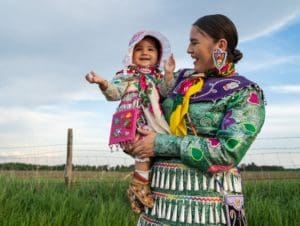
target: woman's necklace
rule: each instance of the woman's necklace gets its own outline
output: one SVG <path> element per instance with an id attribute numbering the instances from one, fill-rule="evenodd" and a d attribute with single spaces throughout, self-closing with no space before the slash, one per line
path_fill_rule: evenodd
<path id="1" fill-rule="evenodd" d="M 235 71 L 235 64 L 233 63 L 229 63 L 225 64 L 219 71 L 217 68 L 210 69 L 206 72 L 205 73 L 206 77 L 217 76 L 221 77 L 225 77 L 234 75 Z"/>

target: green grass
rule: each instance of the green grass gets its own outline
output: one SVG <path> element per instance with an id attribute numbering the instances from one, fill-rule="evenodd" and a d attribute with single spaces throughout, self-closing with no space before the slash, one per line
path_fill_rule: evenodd
<path id="1" fill-rule="evenodd" d="M 124 182 L 120 183 L 118 180 L 103 181 L 99 183 L 82 183 L 73 185 L 71 188 L 66 188 L 62 182 L 41 180 L 24 180 L 0 177 L 0 226 L 32 226 L 39 225 L 44 226 L 48 225 L 54 226 L 63 225 L 70 226 L 81 225 L 88 226 L 97 225 L 101 226 L 116 225 L 121 225 L 128 226 L 133 225 L 133 222 L 137 222 L 137 217 L 131 213 L 129 204 L 125 193 L 128 183 Z"/>
<path id="2" fill-rule="evenodd" d="M 266 180 L 264 181 L 247 181 L 244 185 L 244 192 L 246 201 L 246 212 L 248 220 L 249 225 L 258 226 L 271 226 L 275 225 L 282 226 L 300 226 L 300 180 Z"/>
<path id="3" fill-rule="evenodd" d="M 82 182 L 74 184 L 71 188 L 66 188 L 61 180 L 23 179 L 12 177 L 2 176 L 0 179 L 0 226 L 33 226 L 37 225 L 42 226 L 80 226 L 127 226 L 136 225 L 138 217 L 131 212 L 130 207 L 125 192 L 128 186 L 128 181 L 113 179 L 108 179 L 97 182 Z M 281 181 L 275 180 L 267 181 L 246 181 L 245 185 L 246 207 L 246 212 L 248 220 L 250 226 L 296 226 L 300 225 L 300 181 L 292 180 Z"/>

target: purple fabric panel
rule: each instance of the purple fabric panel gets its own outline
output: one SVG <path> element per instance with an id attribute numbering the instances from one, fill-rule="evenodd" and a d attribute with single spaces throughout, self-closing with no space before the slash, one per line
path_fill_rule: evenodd
<path id="1" fill-rule="evenodd" d="M 212 101 L 216 100 L 221 99 L 235 92 L 236 91 L 248 86 L 252 85 L 256 85 L 257 84 L 236 73 L 234 76 L 226 77 L 213 77 L 203 78 L 205 79 L 204 86 L 201 91 L 197 94 L 191 97 L 190 102 L 190 103 L 194 103 L 204 101 Z M 187 71 L 191 72 L 191 69 L 183 69 L 178 76 L 174 90 L 170 93 L 170 98 L 175 98 L 177 92 L 176 91 L 179 86 L 181 81 L 185 78 L 185 74 Z"/>

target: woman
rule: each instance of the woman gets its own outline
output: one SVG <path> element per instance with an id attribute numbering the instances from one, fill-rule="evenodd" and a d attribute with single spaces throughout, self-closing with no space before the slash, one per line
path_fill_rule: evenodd
<path id="1" fill-rule="evenodd" d="M 171 135 L 161 134 L 140 130 L 145 137 L 137 141 L 130 148 L 126 146 L 126 151 L 141 158 L 154 157 L 154 163 L 152 167 L 152 187 L 155 203 L 152 209 L 146 209 L 144 214 L 140 216 L 139 225 L 246 225 L 240 173 L 236 167 L 239 163 L 260 131 L 264 122 L 265 114 L 264 102 L 262 90 L 253 82 L 246 79 L 235 72 L 235 65 L 242 57 L 241 51 L 237 50 L 238 38 L 236 28 L 230 19 L 223 15 L 209 15 L 198 19 L 193 25 L 190 32 L 190 41 L 187 51 L 194 60 L 194 69 L 184 69 L 175 74 L 176 80 L 176 85 L 173 91 L 162 105 L 166 118 L 170 124 Z"/>

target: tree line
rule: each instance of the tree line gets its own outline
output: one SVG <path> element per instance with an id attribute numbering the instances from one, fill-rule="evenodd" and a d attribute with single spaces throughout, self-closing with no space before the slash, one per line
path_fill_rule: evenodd
<path id="1" fill-rule="evenodd" d="M 9 163 L 4 163 L 0 164 L 0 170 L 33 170 L 50 171 L 54 171 L 52 170 L 59 171 L 63 171 L 65 168 L 65 164 L 57 165 L 52 165 L 54 166 L 48 165 L 29 164 L 25 163 L 15 163 L 11 162 Z M 98 166 L 92 165 L 72 165 L 73 171 L 131 171 L 134 169 L 134 165 L 127 166 L 119 165 L 115 166 L 103 165 Z"/>
<path id="2" fill-rule="evenodd" d="M 65 164 L 57 165 L 49 166 L 51 165 L 40 165 L 34 164 L 20 163 L 16 163 L 10 162 L 12 163 L 4 163 L 0 164 L 0 170 L 31 170 L 52 171 L 54 170 L 59 171 L 63 171 L 65 168 Z M 127 166 L 121 165 L 114 166 L 104 165 L 97 166 L 93 165 L 72 165 L 73 169 L 73 171 L 118 171 L 122 172 L 133 171 L 134 169 L 134 165 Z M 300 168 L 294 169 L 290 169 L 282 167 L 284 166 L 280 166 L 272 165 L 274 166 L 265 165 L 259 166 L 254 163 L 249 163 L 251 164 L 241 164 L 239 167 L 241 171 L 295 171 L 299 171 L 300 169 Z"/>

